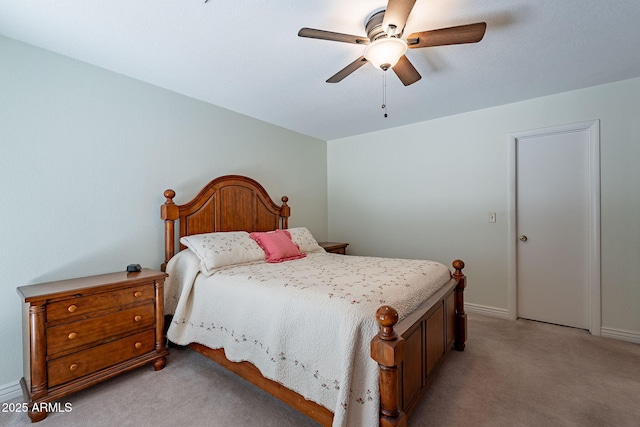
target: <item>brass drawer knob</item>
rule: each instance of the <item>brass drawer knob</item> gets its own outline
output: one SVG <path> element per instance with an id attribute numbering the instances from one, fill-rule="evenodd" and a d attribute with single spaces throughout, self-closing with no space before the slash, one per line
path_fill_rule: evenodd
<path id="1" fill-rule="evenodd" d="M 78 367 L 78 365 L 74 363 L 75 364 L 71 364 L 69 367 L 70 372 L 71 371 L 75 371 Z"/>
<path id="2" fill-rule="evenodd" d="M 77 310 L 77 306 L 72 304 L 72 305 L 69 306 L 67 310 L 68 310 L 68 312 L 72 313 L 76 311 Z"/>
<path id="3" fill-rule="evenodd" d="M 69 339 L 71 340 L 76 338 L 77 334 L 75 332 L 71 332 L 68 336 L 68 340 Z"/>
<path id="4" fill-rule="evenodd" d="M 134 317 L 134 321 L 137 322 L 141 321 L 142 317 L 143 316 L 137 315 Z"/>
<path id="5" fill-rule="evenodd" d="M 142 343 L 140 342 L 136 342 L 135 345 L 134 345 L 136 349 L 138 349 L 142 347 Z"/>
<path id="6" fill-rule="evenodd" d="M 142 292 L 141 291 L 137 291 L 134 293 L 134 297 L 138 298 L 142 296 Z"/>

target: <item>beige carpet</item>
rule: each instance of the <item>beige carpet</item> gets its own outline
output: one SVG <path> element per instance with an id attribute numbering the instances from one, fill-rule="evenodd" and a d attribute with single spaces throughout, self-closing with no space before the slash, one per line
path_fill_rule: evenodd
<path id="1" fill-rule="evenodd" d="M 584 331 L 523 320 L 513 322 L 479 315 L 469 314 L 469 338 L 465 352 L 453 351 L 409 422 L 409 427 L 428 426 L 585 426 L 640 426 L 640 346 L 615 340 L 593 337 Z M 51 414 L 38 426 L 208 426 L 251 427 L 255 426 L 292 427 L 318 426 L 310 420 L 191 350 L 172 349 L 166 369 L 155 373 L 151 367 L 144 367 L 63 399 L 62 403 L 71 402 L 72 412 Z M 27 415 L 0 412 L 0 426 L 30 425 Z"/>

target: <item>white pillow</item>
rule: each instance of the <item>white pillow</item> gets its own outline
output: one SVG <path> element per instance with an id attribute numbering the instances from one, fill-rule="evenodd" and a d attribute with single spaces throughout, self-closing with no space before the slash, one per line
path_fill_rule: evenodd
<path id="1" fill-rule="evenodd" d="M 292 241 L 299 246 L 302 253 L 325 252 L 325 250 L 321 247 L 308 229 L 304 227 L 296 227 L 287 229 L 290 233 Z"/>
<path id="2" fill-rule="evenodd" d="M 202 234 L 186 236 L 181 238 L 180 242 L 187 247 L 197 255 L 200 261 L 200 266 L 201 272 L 207 275 L 213 274 L 214 270 L 220 267 L 256 261 L 263 260 L 265 256 L 263 251 L 254 240 L 250 238 L 249 233 L 242 231 L 236 232 L 222 232 Z"/>

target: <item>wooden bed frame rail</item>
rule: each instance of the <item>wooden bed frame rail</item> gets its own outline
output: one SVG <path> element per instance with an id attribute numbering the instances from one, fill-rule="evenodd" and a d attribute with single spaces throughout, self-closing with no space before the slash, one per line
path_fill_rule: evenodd
<path id="1" fill-rule="evenodd" d="M 398 312 L 388 305 L 377 309 L 376 318 L 381 330 L 371 341 L 371 357 L 380 365 L 380 427 L 402 427 L 427 389 L 450 349 L 465 350 L 467 319 L 465 311 L 463 293 L 466 286 L 466 278 L 462 271 L 465 262 L 457 260 L 452 263 L 455 270 L 448 282 L 411 314 L 398 323 Z M 287 229 L 290 210 L 287 196 L 281 197 L 282 205 L 274 203 L 264 188 L 253 179 L 237 175 L 229 175 L 215 179 L 207 184 L 194 199 L 183 205 L 174 204 L 175 191 L 169 189 L 164 192 L 166 200 L 161 207 L 161 218 L 164 222 L 165 249 L 165 261 L 161 269 L 166 270 L 166 263 L 175 255 L 176 249 L 174 222 L 179 219 L 179 236 L 224 231 L 269 231 L 280 228 Z M 211 349 L 202 345 L 193 343 L 188 346 L 201 353 L 254 384 L 323 425 L 330 427 L 334 414 L 326 408 L 301 396 L 278 383 L 263 377 L 258 369 L 248 362 L 233 363 L 227 359 L 223 349 Z"/>

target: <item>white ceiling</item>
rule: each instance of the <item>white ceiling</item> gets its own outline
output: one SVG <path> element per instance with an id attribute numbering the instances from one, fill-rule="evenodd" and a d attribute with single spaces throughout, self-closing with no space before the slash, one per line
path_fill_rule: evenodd
<path id="1" fill-rule="evenodd" d="M 386 5 L 384 0 L 328 0 L 322 1 L 280 0 L 263 1 L 233 0 L 69 0 L 0 0 L 0 34 L 308 135 L 329 140 L 541 96 L 640 76 L 640 0 L 418 0 L 407 22 L 404 34 L 483 21 L 488 24 L 484 39 L 480 43 L 409 50 L 407 55 L 422 76 L 422 80 L 405 88 L 391 71 L 387 80 L 387 117 L 382 117 L 382 72 L 367 64 L 341 82 L 329 85 L 325 80 L 364 53 L 364 46 L 297 37 L 301 26 L 365 36 L 364 19 L 372 11 Z"/>

